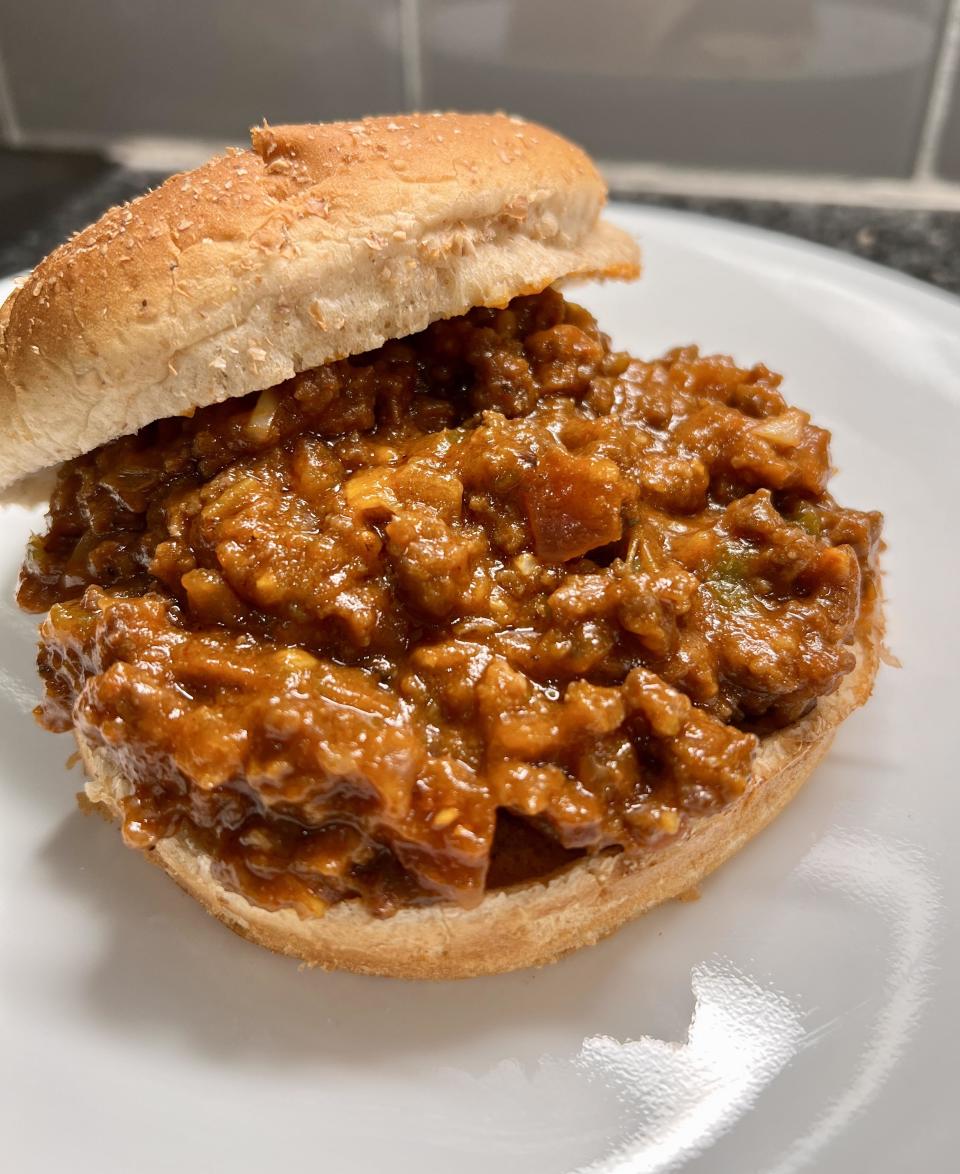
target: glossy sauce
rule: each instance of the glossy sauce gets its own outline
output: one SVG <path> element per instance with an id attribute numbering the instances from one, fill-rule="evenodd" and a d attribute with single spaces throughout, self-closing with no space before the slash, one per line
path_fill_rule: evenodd
<path id="1" fill-rule="evenodd" d="M 183 830 L 209 851 L 224 882 L 266 907 L 316 912 L 335 900 L 358 897 L 380 915 L 423 900 L 478 901 L 486 887 L 545 873 L 580 854 L 614 847 L 640 854 L 737 797 L 749 778 L 756 735 L 801 717 L 854 666 L 849 644 L 873 573 L 880 515 L 840 509 L 827 494 L 829 435 L 783 401 L 776 374 L 685 349 L 648 364 L 612 351 L 590 315 L 551 290 L 498 310 L 477 310 L 371 353 L 302 374 L 280 387 L 148 427 L 64 466 L 52 501 L 48 532 L 32 542 L 18 594 L 26 609 L 53 609 L 44 624 L 40 664 L 48 689 L 42 717 L 51 729 L 79 728 L 112 750 L 134 786 L 126 811 L 126 836 L 139 846 Z"/>

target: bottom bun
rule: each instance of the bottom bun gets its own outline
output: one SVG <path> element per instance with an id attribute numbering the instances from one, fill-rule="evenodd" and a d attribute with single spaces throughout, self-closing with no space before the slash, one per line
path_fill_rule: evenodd
<path id="1" fill-rule="evenodd" d="M 825 754 L 841 721 L 870 696 L 883 640 L 879 606 L 861 624 L 856 644 L 857 664 L 835 693 L 822 699 L 811 715 L 761 740 L 752 780 L 741 797 L 718 813 L 701 819 L 670 843 L 637 859 L 611 852 L 585 858 L 549 877 L 488 893 L 477 907 L 467 910 L 446 903 L 402 910 L 389 919 L 377 919 L 356 901 L 339 902 L 322 917 L 301 918 L 291 910 L 266 911 L 220 885 L 212 875 L 210 858 L 194 849 L 181 835 L 166 838 L 146 853 L 209 912 L 235 932 L 257 944 L 320 967 L 403 978 L 446 979 L 470 977 L 547 964 L 572 951 L 594 943 L 657 904 L 693 891 L 701 880 L 740 849 L 785 807 Z M 129 786 L 111 763 L 106 752 L 77 734 L 80 751 L 88 774 L 87 797 L 117 820 Z"/>

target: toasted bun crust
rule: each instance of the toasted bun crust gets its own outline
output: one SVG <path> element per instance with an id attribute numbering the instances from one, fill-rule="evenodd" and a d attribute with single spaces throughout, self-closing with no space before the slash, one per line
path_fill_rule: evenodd
<path id="1" fill-rule="evenodd" d="M 0 308 L 0 488 L 35 470 L 136 431 L 151 421 L 275 385 L 296 372 L 364 351 L 480 305 L 497 306 L 571 276 L 633 278 L 639 273 L 637 245 L 626 233 L 598 220 L 606 187 L 584 152 L 546 129 L 503 115 L 433 114 L 370 119 L 352 123 L 254 128 L 251 149 L 232 151 L 116 209 L 49 255 Z"/>
<path id="2" fill-rule="evenodd" d="M 376 919 L 355 902 L 339 903 L 321 918 L 301 919 L 291 911 L 267 912 L 226 890 L 212 878 L 209 858 L 198 854 L 179 836 L 162 841 L 147 855 L 222 923 L 252 942 L 321 967 L 404 978 L 454 979 L 547 964 L 574 950 L 594 943 L 660 902 L 686 894 L 769 823 L 793 797 L 827 751 L 839 724 L 871 695 L 882 641 L 882 617 L 878 603 L 862 621 L 856 647 L 858 662 L 836 693 L 824 698 L 810 716 L 762 740 L 751 784 L 738 800 L 714 816 L 704 818 L 674 842 L 638 861 L 610 853 L 584 859 L 549 879 L 487 894 L 479 906 L 468 911 L 447 904 L 401 911 L 389 920 Z M 102 750 L 77 737 L 88 774 L 87 797 L 116 819 L 127 785 Z"/>

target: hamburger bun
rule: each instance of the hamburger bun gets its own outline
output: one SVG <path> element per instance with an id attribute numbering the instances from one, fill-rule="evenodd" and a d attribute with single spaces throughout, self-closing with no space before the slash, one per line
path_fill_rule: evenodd
<path id="1" fill-rule="evenodd" d="M 599 219 L 606 188 L 591 160 L 576 146 L 545 129 L 505 115 L 432 114 L 329 124 L 253 128 L 251 149 L 228 152 L 102 217 L 44 259 L 0 309 L 0 488 L 55 462 L 74 457 L 157 420 L 276 385 L 300 371 L 363 352 L 478 306 L 500 307 L 519 294 L 538 292 L 562 278 L 633 278 L 639 274 L 638 248 L 629 234 Z"/>

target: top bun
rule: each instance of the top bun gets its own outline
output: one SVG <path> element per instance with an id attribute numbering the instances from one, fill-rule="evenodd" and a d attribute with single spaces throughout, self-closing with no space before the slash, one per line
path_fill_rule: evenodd
<path id="1" fill-rule="evenodd" d="M 158 419 L 275 385 L 300 371 L 364 351 L 480 305 L 497 306 L 566 277 L 635 277 L 639 271 L 637 246 L 625 232 L 598 220 L 606 186 L 589 158 L 574 145 L 541 127 L 508 116 L 438 113 L 327 124 L 253 128 L 251 149 L 235 149 L 107 214 L 48 256 L 0 308 L 0 488 L 57 461 L 73 457 Z"/>

